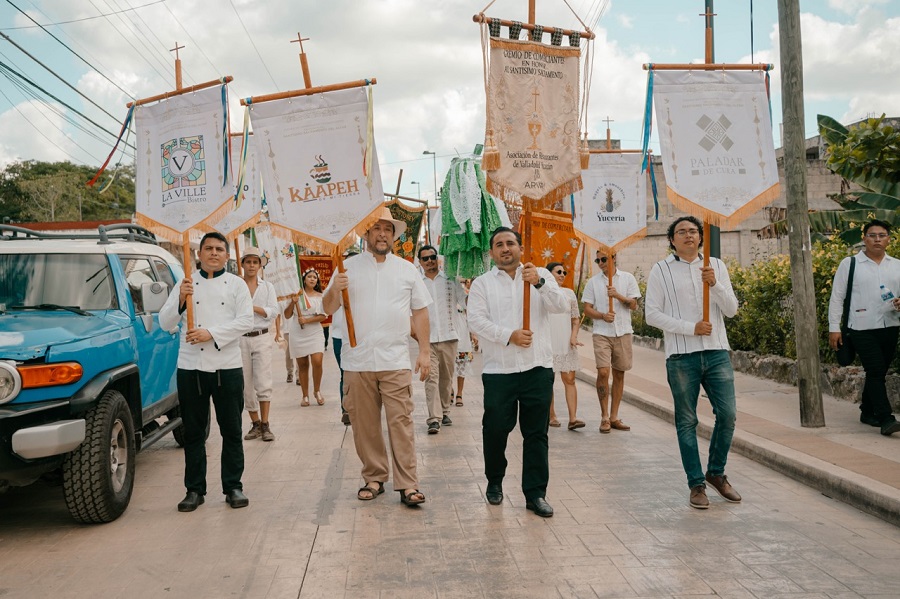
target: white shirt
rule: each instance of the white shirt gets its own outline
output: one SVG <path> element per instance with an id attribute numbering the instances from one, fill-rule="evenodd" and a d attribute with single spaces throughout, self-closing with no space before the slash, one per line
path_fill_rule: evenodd
<path id="1" fill-rule="evenodd" d="M 464 289 L 459 282 L 447 278 L 443 272 L 439 272 L 433 280 L 423 274 L 422 280 L 433 301 L 428 306 L 428 312 L 430 328 L 430 343 L 434 343 L 457 340 L 461 337 L 457 321 L 459 306 L 465 306 L 466 296 Z"/>
<path id="2" fill-rule="evenodd" d="M 332 316 L 332 322 L 331 322 L 329 334 L 331 338 L 342 339 L 345 337 L 345 332 L 346 327 L 345 318 L 343 307 L 339 307 Z"/>
<path id="3" fill-rule="evenodd" d="M 609 337 L 618 337 L 633 333 L 631 310 L 628 306 L 615 298 L 614 303 L 615 318 L 613 323 L 609 323 L 601 319 L 594 319 L 593 326 L 593 334 Z M 602 272 L 590 278 L 585 287 L 582 297 L 582 303 L 590 304 L 598 311 L 604 313 L 608 312 L 609 305 L 608 286 L 608 276 Z M 631 273 L 616 269 L 613 278 L 613 286 L 618 293 L 628 298 L 640 299 L 641 295 L 637 281 Z"/>
<path id="4" fill-rule="evenodd" d="M 346 271 L 349 278 L 349 297 L 357 344 L 355 348 L 350 346 L 349 340 L 342 344 L 341 361 L 342 370 L 372 372 L 411 369 L 409 350 L 409 340 L 411 310 L 426 308 L 432 301 L 422 281 L 419 271 L 410 262 L 389 253 L 384 262 L 378 263 L 372 253 L 368 251 L 345 260 Z"/>
<path id="5" fill-rule="evenodd" d="M 253 314 L 253 331 L 259 331 L 270 327 L 274 319 L 280 312 L 277 298 L 277 294 L 274 285 L 257 277 L 257 289 L 252 295 L 252 303 L 253 307 L 261 307 L 265 312 L 267 316 L 261 316 L 254 311 Z"/>
<path id="6" fill-rule="evenodd" d="M 659 261 L 652 267 L 648 281 L 645 304 L 645 315 L 647 323 L 664 331 L 665 344 L 667 357 L 676 354 L 684 354 L 707 350 L 730 350 L 724 323 L 724 317 L 734 317 L 738 308 L 738 302 L 733 290 L 726 265 L 720 259 L 710 258 L 710 266 L 715 270 L 716 284 L 710 288 L 710 322 L 712 326 L 711 336 L 694 336 L 695 325 L 702 320 L 703 290 L 704 284 L 701 279 L 703 258 L 699 256 L 689 263 L 670 254 L 666 259 Z"/>
<path id="7" fill-rule="evenodd" d="M 857 253 L 851 297 L 848 327 L 854 330 L 867 330 L 900 326 L 900 313 L 894 310 L 890 300 L 882 300 L 882 291 L 890 291 L 894 298 L 900 297 L 900 261 L 886 254 L 880 264 L 867 257 L 863 250 Z M 833 286 L 829 304 L 829 332 L 840 332 L 840 323 L 843 311 L 843 302 L 846 295 L 850 263 L 850 256 L 841 261 L 833 279 Z"/>
<path id="8" fill-rule="evenodd" d="M 514 330 L 522 329 L 524 286 L 521 276 L 523 266 L 519 265 L 514 279 L 496 266 L 473 281 L 468 298 L 468 323 L 470 331 L 478 336 L 483 356 L 483 373 L 498 374 L 525 372 L 536 367 L 551 368 L 553 363 L 550 330 L 549 313 L 568 313 L 570 308 L 568 300 L 549 271 L 543 268 L 537 268 L 539 275 L 546 282 L 539 290 L 530 285 L 530 329 L 533 333 L 531 347 L 524 348 L 508 342 Z"/>
<path id="9" fill-rule="evenodd" d="M 173 289 L 159 314 L 160 325 L 164 330 L 173 331 L 182 324 L 180 335 L 181 342 L 177 364 L 179 369 L 209 372 L 242 367 L 242 355 L 239 341 L 242 334 L 252 331 L 253 321 L 252 302 L 248 287 L 242 279 L 223 270 L 211 278 L 205 278 L 203 270 L 193 273 L 194 294 L 186 300 L 194 302 L 194 328 L 207 330 L 214 337 L 211 341 L 195 344 L 186 343 L 186 310 L 179 312 L 179 292 L 178 285 Z"/>

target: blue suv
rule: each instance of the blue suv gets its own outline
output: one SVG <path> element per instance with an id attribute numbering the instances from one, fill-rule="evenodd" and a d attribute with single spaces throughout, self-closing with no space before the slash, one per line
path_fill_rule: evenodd
<path id="1" fill-rule="evenodd" d="M 157 315 L 171 289 L 184 274 L 180 263 L 157 243 L 153 233 L 133 225 L 101 226 L 96 233 L 68 235 L 42 233 L 0 224 L 0 492 L 9 487 L 26 485 L 53 473 L 61 471 L 65 502 L 73 518 L 84 523 L 110 522 L 120 516 L 128 506 L 133 490 L 136 452 L 172 431 L 181 445 L 181 431 L 175 376 L 179 337 L 160 328 Z"/>

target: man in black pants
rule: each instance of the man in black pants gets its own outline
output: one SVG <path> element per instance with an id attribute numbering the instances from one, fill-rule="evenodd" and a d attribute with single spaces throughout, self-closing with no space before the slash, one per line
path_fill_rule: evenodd
<path id="1" fill-rule="evenodd" d="M 855 255 L 856 263 L 852 285 L 848 324 L 849 334 L 865 372 L 866 378 L 860 405 L 862 423 L 878 427 L 884 436 L 900 431 L 900 424 L 893 415 L 885 384 L 886 373 L 895 355 L 900 326 L 900 261 L 885 252 L 890 240 L 890 223 L 874 219 L 863 227 L 864 250 Z M 829 340 L 831 348 L 836 350 L 843 342 L 840 327 L 844 300 L 847 290 L 851 257 L 841 262 L 835 274 L 829 308 Z"/>
<path id="2" fill-rule="evenodd" d="M 522 246 L 518 234 L 506 227 L 500 227 L 491 236 L 490 251 L 495 267 L 471 283 L 468 304 L 468 320 L 470 331 L 478 336 L 483 356 L 484 415 L 482 420 L 485 473 L 487 479 L 486 498 L 491 505 L 502 503 L 502 483 L 507 467 L 505 452 L 509 433 L 515 428 L 517 412 L 523 440 L 522 490 L 526 499 L 526 508 L 543 517 L 552 517 L 553 509 L 545 499 L 549 477 L 548 442 L 549 411 L 553 385 L 552 354 L 548 313 L 568 313 L 569 302 L 548 270 L 530 264 L 521 265 Z M 522 328 L 525 282 L 530 294 L 530 323 L 528 329 Z"/>
<path id="3" fill-rule="evenodd" d="M 174 289 L 159 314 L 160 327 L 171 332 L 186 318 L 186 305 L 189 300 L 194 307 L 194 328 L 181 327 L 181 342 L 177 366 L 177 386 L 184 429 L 185 475 L 186 496 L 178 505 L 178 511 L 191 512 L 203 503 L 206 492 L 206 427 L 209 419 L 210 397 L 215 405 L 216 418 L 223 441 L 221 457 L 221 479 L 226 501 L 232 508 L 246 507 L 249 501 L 242 491 L 241 477 L 244 469 L 241 422 L 243 406 L 243 380 L 240 338 L 254 327 L 252 300 L 247 286 L 242 279 L 225 271 L 229 254 L 228 241 L 220 233 L 210 233 L 201 238 L 199 254 L 200 269 L 194 276 L 183 279 L 176 294 Z"/>

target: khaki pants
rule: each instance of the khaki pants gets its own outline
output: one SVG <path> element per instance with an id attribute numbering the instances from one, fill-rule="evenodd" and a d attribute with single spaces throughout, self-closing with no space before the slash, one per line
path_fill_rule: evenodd
<path id="1" fill-rule="evenodd" d="M 242 355 L 244 387 L 243 391 L 244 409 L 251 412 L 259 412 L 259 401 L 270 401 L 272 394 L 271 354 L 272 338 L 270 333 L 253 337 L 241 336 L 240 341 Z"/>
<path id="2" fill-rule="evenodd" d="M 430 372 L 425 384 L 426 405 L 428 413 L 427 423 L 441 422 L 443 415 L 449 415 L 451 403 L 451 394 L 457 349 L 457 340 L 430 343 Z"/>
<path id="3" fill-rule="evenodd" d="M 393 483 L 395 490 L 417 489 L 416 459 L 412 414 L 414 406 L 411 397 L 411 369 L 374 372 L 344 371 L 345 391 L 344 404 L 350 416 L 355 447 L 363 466 L 361 473 L 365 483 L 376 481 L 384 483 L 389 479 L 388 458 L 381 423 L 381 409 L 383 404 L 385 415 L 393 465 Z"/>

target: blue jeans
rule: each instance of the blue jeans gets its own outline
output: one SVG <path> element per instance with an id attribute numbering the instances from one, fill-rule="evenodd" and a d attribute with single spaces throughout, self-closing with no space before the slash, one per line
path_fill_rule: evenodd
<path id="1" fill-rule="evenodd" d="M 340 383 L 339 387 L 341 410 L 342 414 L 347 412 L 343 404 L 344 394 L 344 372 L 341 365 L 342 338 L 332 338 L 332 347 L 340 372 Z"/>
<path id="2" fill-rule="evenodd" d="M 728 351 L 723 350 L 708 350 L 686 354 L 674 354 L 666 360 L 667 378 L 674 400 L 675 422 L 680 452 L 689 487 L 693 487 L 703 483 L 705 479 L 700 460 L 696 431 L 698 421 L 696 408 L 701 385 L 706 392 L 715 415 L 715 425 L 710 441 L 707 472 L 713 476 L 723 475 L 735 428 L 736 410 L 733 369 Z"/>

